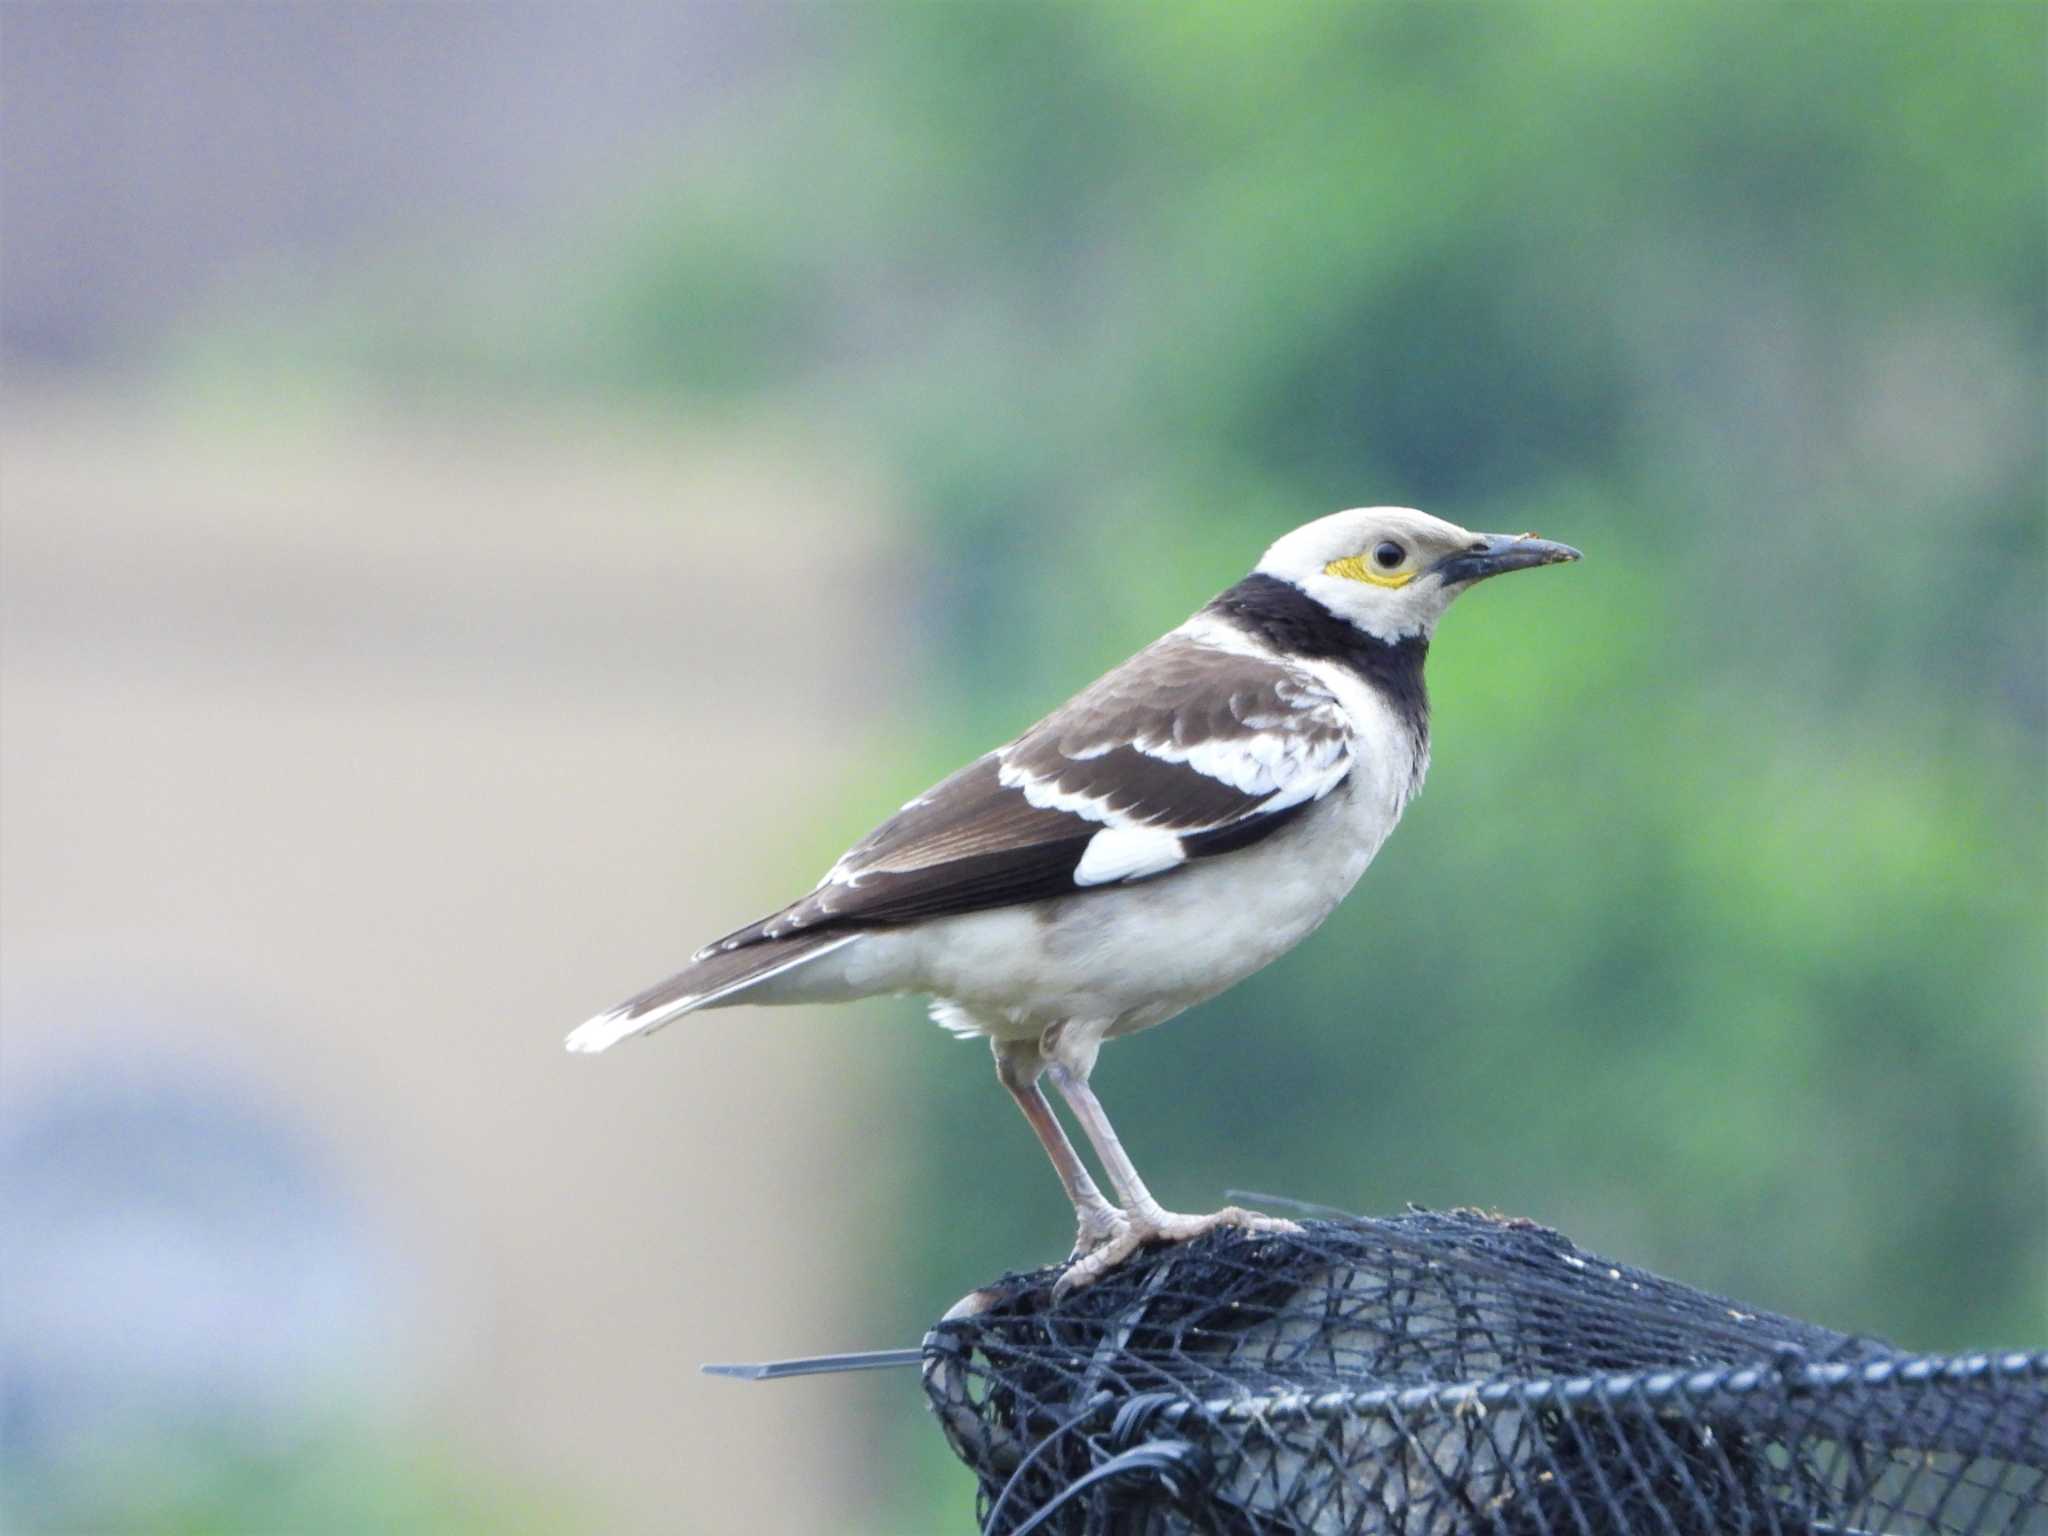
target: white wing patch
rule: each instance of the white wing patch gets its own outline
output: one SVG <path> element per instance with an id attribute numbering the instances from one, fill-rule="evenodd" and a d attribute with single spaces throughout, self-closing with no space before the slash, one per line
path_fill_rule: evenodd
<path id="1" fill-rule="evenodd" d="M 1033 808 L 1071 815 L 1104 828 L 1091 838 L 1071 877 L 1078 888 L 1142 879 L 1174 869 L 1189 858 L 1183 838 L 1221 829 L 1249 816 L 1270 815 L 1323 798 L 1343 783 L 1353 767 L 1347 723 L 1340 701 L 1318 680 L 1295 675 L 1229 695 L 1226 709 L 1238 729 L 1220 734 L 1195 734 L 1177 714 L 1138 719 L 1127 735 L 1108 731 L 1093 740 L 1060 739 L 1055 762 L 1062 765 L 1094 763 L 1120 748 L 1198 775 L 1253 801 L 1195 819 L 1177 796 L 1131 804 L 1128 782 L 1106 788 L 1103 776 L 1078 785 L 1063 772 L 1049 772 L 1042 743 L 1029 767 L 1011 754 L 1032 747 L 1030 736 L 995 752 L 999 783 L 1021 794 Z M 1198 642 L 1218 651 L 1230 650 L 1204 634 Z"/>
<path id="2" fill-rule="evenodd" d="M 1034 808 L 1059 811 L 1079 816 L 1089 821 L 1114 826 L 1132 824 L 1131 818 L 1108 807 L 1106 797 L 1064 790 L 1056 783 L 1045 781 L 1008 760 L 1006 747 L 995 754 L 999 761 L 998 780 L 1004 787 L 1018 790 Z"/>
<path id="3" fill-rule="evenodd" d="M 1138 879 L 1162 873 L 1185 861 L 1185 852 L 1179 835 L 1162 829 L 1136 825 L 1106 828 L 1092 837 L 1072 876 L 1075 885 L 1084 887 Z"/>
<path id="4" fill-rule="evenodd" d="M 1262 730 L 1242 738 L 1202 741 L 1185 747 L 1161 740 L 1138 740 L 1131 743 L 1139 752 L 1162 761 L 1179 763 L 1248 794 L 1267 797 L 1258 809 L 1265 813 L 1322 797 L 1342 781 L 1350 767 L 1350 754 L 1341 740 L 1318 740 L 1270 730 Z"/>
<path id="5" fill-rule="evenodd" d="M 1341 737 L 1309 738 L 1289 731 L 1254 728 L 1254 733 L 1231 739 L 1214 739 L 1183 745 L 1159 738 L 1137 738 L 1124 744 L 1153 760 L 1181 765 L 1249 796 L 1262 797 L 1256 813 L 1269 813 L 1323 797 L 1343 782 L 1351 767 L 1349 748 Z M 1003 786 L 1018 790 L 1033 807 L 1069 813 L 1111 828 L 1146 828 L 1172 818 L 1172 807 L 1163 806 L 1149 818 L 1110 808 L 1108 796 L 1065 789 L 1003 758 L 1000 751 L 998 777 Z M 1105 755 L 1110 747 L 1066 753 L 1070 761 L 1081 762 Z M 837 872 L 828 878 L 846 878 Z"/>

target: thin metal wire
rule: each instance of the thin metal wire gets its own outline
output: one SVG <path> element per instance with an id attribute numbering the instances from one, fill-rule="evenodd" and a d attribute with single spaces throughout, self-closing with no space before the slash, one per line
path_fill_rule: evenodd
<path id="1" fill-rule="evenodd" d="M 707 1363 L 699 1366 L 700 1373 L 729 1379 L 752 1380 L 781 1379 L 808 1375 L 917 1366 L 923 1362 L 922 1348 L 900 1348 L 824 1355 L 755 1363 Z"/>

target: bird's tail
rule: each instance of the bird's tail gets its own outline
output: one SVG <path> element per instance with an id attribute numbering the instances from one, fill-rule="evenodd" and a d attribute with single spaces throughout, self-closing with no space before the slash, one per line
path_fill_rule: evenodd
<path id="1" fill-rule="evenodd" d="M 731 1000 L 755 986 L 807 964 L 855 940 L 859 935 L 843 933 L 806 933 L 728 950 L 713 948 L 702 953 L 685 970 L 577 1027 L 565 1040 L 567 1050 L 578 1053 L 596 1053 L 629 1036 L 647 1033 L 695 1010 Z"/>

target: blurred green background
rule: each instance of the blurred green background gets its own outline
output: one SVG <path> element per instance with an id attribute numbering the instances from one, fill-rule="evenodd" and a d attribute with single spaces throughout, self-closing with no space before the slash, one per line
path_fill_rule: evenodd
<path id="1" fill-rule="evenodd" d="M 654 654 L 603 625 L 574 633 L 584 671 L 659 674 L 606 706 L 651 732 L 627 783 L 600 757 L 533 788 L 515 836 L 541 866 L 608 813 L 657 883 L 633 895 L 585 871 L 529 896 L 548 946 L 446 1081 L 489 1096 L 488 1050 L 533 1055 L 589 1010 L 650 980 L 694 943 L 664 896 L 715 926 L 791 893 L 905 794 L 1008 735 L 1236 578 L 1287 527 L 1350 504 L 1416 504 L 1478 529 L 1537 529 L 1587 551 L 1575 568 L 1485 590 L 1438 632 L 1431 782 L 1355 896 L 1290 959 L 1167 1028 L 1106 1052 L 1095 1082 L 1164 1202 L 1197 1210 L 1244 1186 L 1366 1211 L 1467 1202 L 1535 1216 L 1592 1247 L 1754 1303 L 1932 1350 L 2048 1340 L 2048 516 L 2048 12 L 2034 5 L 860 6 L 626 24 L 609 45 L 542 13 L 348 7 L 322 18 L 236 7 L 8 10 L 8 365 L 19 401 L 112 396 L 218 463 L 296 443 L 346 458 L 355 432 L 561 443 L 722 444 L 806 465 L 799 496 L 675 497 L 659 474 L 634 537 L 794 645 L 768 663 L 721 624 Z M 905 1342 L 976 1282 L 1061 1253 L 1069 1221 L 1051 1174 L 975 1048 L 950 1044 L 904 1003 L 725 1031 L 788 1071 L 833 1040 L 838 1150 L 763 1183 L 761 1200 L 843 1202 L 858 1218 L 775 1289 L 787 1318 L 724 1346 L 738 1355 Z M 634 1459 L 544 1458 L 515 1474 L 464 1442 L 423 1369 L 403 1400 L 351 1383 L 351 1433 L 251 1443 L 232 1404 L 219 1463 L 145 1413 L 130 1486 L 52 1473 L 50 1419 L 18 1374 L 7 1405 L 18 1529 L 347 1529 L 364 1514 L 415 1529 L 721 1528 L 701 1470 L 649 1509 Z M 188 134 L 230 166 L 255 142 L 274 171 L 246 198 L 298 210 L 275 238 L 109 279 L 94 263 L 235 211 L 227 194 L 156 206 L 140 235 L 97 208 L 155 153 L 140 126 L 78 171 L 77 112 L 120 123 L 164 59 L 194 91 L 231 76 L 238 117 Z M 968 1529 L 969 1497 L 906 1378 L 781 1392 L 839 1458 L 818 1475 L 841 1529 Z M 846 719 L 773 767 L 720 776 L 705 809 L 663 790 L 668 765 L 721 756 L 711 677 L 751 669 L 763 753 L 806 718 L 808 662 L 851 646 L 864 660 L 830 690 Z M 684 1120 L 701 1118 L 683 1029 L 629 1048 L 664 1063 L 544 1064 L 521 1108 L 546 1121 L 558 1072 L 595 1106 L 641 1070 Z M 570 469 L 541 512 L 479 492 L 452 546 L 486 550 L 543 516 L 572 564 L 614 534 Z M 449 682 L 554 664 L 551 552 Z M 736 1447 L 762 1530 L 816 1526 L 773 1446 Z M 740 1163 L 804 1114 L 768 1077 L 723 1146 Z M 28 626 L 88 599 L 92 566 L 27 562 Z M 7 517 L 34 557 L 69 510 L 21 483 L 19 434 Z M 654 1221 L 693 1232 L 688 1178 L 647 1188 L 610 1242 Z M 489 145 L 489 196 L 449 193 L 421 171 L 472 143 Z M 694 827 L 735 815 L 764 829 L 718 855 L 737 883 L 710 878 Z M 530 948 L 439 947 L 444 974 L 518 971 Z M 141 638 L 65 648 L 29 633 L 28 654 L 90 671 Z M 692 1379 L 675 1360 L 665 1390 L 717 1415 L 746 1391 Z M 716 1240 L 739 1284 L 765 1282 L 745 1217 Z M 772 527 L 820 565 L 730 565 Z M 438 544 L 408 565 L 425 608 L 462 555 Z M 474 748 L 484 777 L 546 733 L 547 699 L 520 737 Z M 48 937 L 17 882 L 8 957 Z M 9 838 L 34 837 L 51 813 L 12 792 Z M 379 1052 L 387 1021 L 369 1016 L 330 1053 Z M 468 103 L 460 126 L 405 110 L 435 92 Z M 626 1138 L 579 1150 L 602 1164 L 640 1156 Z M 85 440 L 119 458 L 130 414 Z"/>

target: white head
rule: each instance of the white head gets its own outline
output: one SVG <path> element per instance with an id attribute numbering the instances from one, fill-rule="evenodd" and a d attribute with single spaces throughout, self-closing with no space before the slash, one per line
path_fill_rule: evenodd
<path id="1" fill-rule="evenodd" d="M 1363 631 L 1390 642 L 1418 635 L 1426 639 L 1451 601 L 1477 581 L 1502 572 L 1581 558 L 1577 549 L 1528 536 L 1478 534 L 1411 508 L 1377 507 L 1346 510 L 1311 522 L 1283 536 L 1268 549 L 1255 571 L 1291 583 Z"/>

